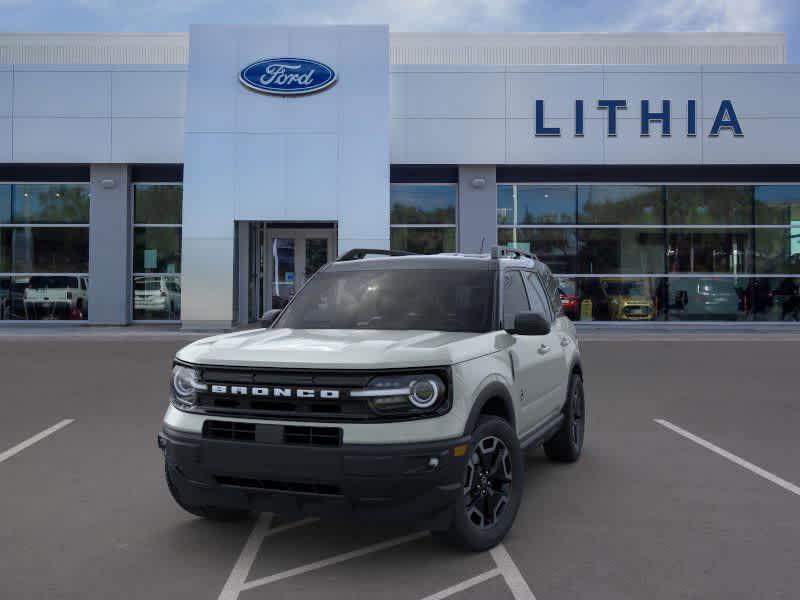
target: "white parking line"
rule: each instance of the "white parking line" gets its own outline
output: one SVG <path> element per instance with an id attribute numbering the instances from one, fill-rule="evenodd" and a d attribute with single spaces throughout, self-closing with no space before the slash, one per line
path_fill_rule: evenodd
<path id="1" fill-rule="evenodd" d="M 318 519 L 307 519 L 271 529 L 272 515 L 267 513 L 261 515 L 255 524 L 217 600 L 237 600 L 241 592 L 263 586 L 394 547 L 420 539 L 429 535 L 429 531 L 418 532 L 384 541 L 368 546 L 250 581 L 247 578 L 260 548 L 266 537 L 316 521 Z M 504 545 L 501 544 L 489 551 L 497 567 L 423 598 L 422 600 L 441 600 L 498 576 L 503 577 L 515 600 L 537 600 Z"/>
<path id="2" fill-rule="evenodd" d="M 265 585 L 288 578 L 333 565 L 413 541 L 429 535 L 429 531 L 424 531 L 388 540 L 356 550 L 338 555 L 312 563 L 248 582 L 243 584 L 239 589 L 242 591 Z"/>
<path id="3" fill-rule="evenodd" d="M 262 543 L 266 537 L 315 522 L 317 519 L 305 519 L 287 524 L 271 530 L 272 514 L 268 513 L 262 513 L 254 525 L 249 537 L 217 600 L 236 600 L 241 591 Z"/>
<path id="4" fill-rule="evenodd" d="M 503 544 L 500 544 L 490 550 L 490 554 L 495 561 L 509 588 L 515 600 L 536 600 L 534 595 L 518 568 Z"/>
<path id="5" fill-rule="evenodd" d="M 65 419 L 5 451 L 0 454 L 0 463 L 4 462 L 18 453 L 63 428 L 74 422 L 74 419 Z"/>
<path id="6" fill-rule="evenodd" d="M 421 600 L 441 600 L 455 594 L 470 588 L 494 577 L 502 575 L 499 569 L 495 568 L 476 576 L 461 582 L 450 587 L 425 597 Z"/>
<path id="7" fill-rule="evenodd" d="M 771 482 L 796 495 L 800 496 L 800 487 L 739 457 L 663 419 L 654 419 L 655 422 L 672 431 L 719 455 L 736 464 Z"/>

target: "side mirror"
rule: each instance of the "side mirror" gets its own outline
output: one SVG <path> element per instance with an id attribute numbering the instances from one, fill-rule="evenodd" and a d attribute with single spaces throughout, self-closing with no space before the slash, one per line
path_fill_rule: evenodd
<path id="1" fill-rule="evenodd" d="M 519 335 L 534 336 L 539 336 L 548 334 L 551 329 L 550 322 L 539 313 L 529 312 L 523 312 L 516 315 L 514 322 L 514 326 L 512 330 L 507 329 L 508 333 Z"/>
<path id="2" fill-rule="evenodd" d="M 263 328 L 269 328 L 281 313 L 283 311 L 279 309 L 273 309 L 264 313 L 262 317 L 261 324 Z"/>

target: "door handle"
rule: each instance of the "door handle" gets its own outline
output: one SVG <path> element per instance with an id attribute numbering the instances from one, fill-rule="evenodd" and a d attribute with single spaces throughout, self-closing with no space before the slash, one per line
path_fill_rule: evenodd
<path id="1" fill-rule="evenodd" d="M 551 351 L 552 348 L 547 345 L 543 344 L 539 346 L 538 351 L 539 354 L 542 355 L 546 354 Z"/>

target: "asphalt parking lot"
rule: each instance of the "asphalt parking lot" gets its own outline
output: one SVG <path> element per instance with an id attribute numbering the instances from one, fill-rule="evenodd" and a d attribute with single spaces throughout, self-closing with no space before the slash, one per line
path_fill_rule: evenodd
<path id="1" fill-rule="evenodd" d="M 252 523 L 212 524 L 182 512 L 168 496 L 155 438 L 167 401 L 167 383 L 172 353 L 195 336 L 175 333 L 39 334 L 2 332 L 0 340 L 0 597 L 9 599 L 174 598 L 213 599 L 468 599 L 712 599 L 797 598 L 800 587 L 800 468 L 799 335 L 590 335 L 582 342 L 589 419 L 583 459 L 575 465 L 551 465 L 539 450 L 528 453 L 524 503 L 510 536 L 493 553 L 467 554 L 443 547 L 422 530 L 362 522 L 292 521 L 265 514 Z"/>

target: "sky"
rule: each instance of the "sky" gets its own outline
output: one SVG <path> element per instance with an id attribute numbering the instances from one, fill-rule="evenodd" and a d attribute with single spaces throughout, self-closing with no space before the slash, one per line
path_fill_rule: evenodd
<path id="1" fill-rule="evenodd" d="M 785 32 L 788 62 L 800 63 L 800 0 L 621 0 L 613 3 L 603 0 L 301 0 L 0 0 L 0 31 L 131 31 L 135 32 L 186 31 L 191 23 L 355 24 L 368 23 L 389 23 L 391 31 L 533 31 L 555 32 L 588 31 L 638 32 L 647 31 L 755 31 Z"/>

